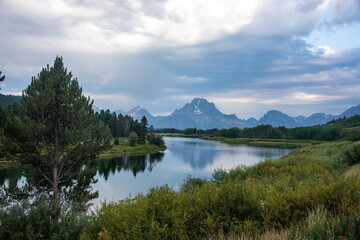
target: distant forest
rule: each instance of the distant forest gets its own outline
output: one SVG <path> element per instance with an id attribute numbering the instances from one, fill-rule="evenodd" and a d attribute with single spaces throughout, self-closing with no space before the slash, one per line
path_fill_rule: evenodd
<path id="1" fill-rule="evenodd" d="M 360 127 L 360 114 L 349 118 L 346 117 L 331 121 L 324 125 L 320 125 L 307 127 L 290 128 L 290 129 L 283 127 L 273 127 L 270 125 L 262 125 L 251 128 L 247 128 L 241 129 L 237 128 L 223 129 L 211 129 L 205 130 L 193 128 L 188 128 L 184 130 L 180 130 L 172 128 L 160 129 L 155 130 L 158 133 L 178 133 L 186 135 L 193 135 L 212 136 L 230 138 L 252 138 L 275 139 L 300 140 L 332 141 L 341 139 L 348 140 L 360 140 L 360 129 L 346 129 L 349 128 Z"/>
<path id="2" fill-rule="evenodd" d="M 235 127 L 227 129 L 216 129 L 218 128 L 204 130 L 193 128 L 189 128 L 182 130 L 173 128 L 155 129 L 150 125 L 149 131 L 159 133 L 180 133 L 186 135 L 195 135 L 212 136 L 230 138 L 252 138 L 275 139 L 302 140 L 333 141 L 341 139 L 350 140 L 356 140 L 360 139 L 360 133 L 359 129 L 352 129 L 360 126 L 360 115 L 356 115 L 348 118 L 345 117 L 330 121 L 327 124 L 307 127 L 288 128 L 282 127 L 273 127 L 270 125 L 261 125 L 251 128 L 240 129 Z M 116 114 L 116 113 L 109 110 L 102 110 L 96 114 L 97 119 L 103 122 L 109 127 L 111 134 L 114 138 L 123 137 L 128 137 L 131 132 L 135 132 L 139 137 L 140 142 L 144 142 L 147 131 L 148 123 L 146 117 L 143 117 L 140 122 L 134 119 L 129 115 Z M 0 93 L 0 106 L 3 110 L 15 103 L 20 103 L 21 96 L 4 95 Z M 4 112 L 0 110 L 0 126 L 4 125 L 5 121 Z"/>
<path id="3" fill-rule="evenodd" d="M 0 94 L 0 106 L 2 109 L 6 109 L 9 106 L 15 104 L 13 103 L 17 103 L 19 104 L 21 100 L 21 96 L 7 95 Z"/>
<path id="4" fill-rule="evenodd" d="M 140 122 L 138 120 L 134 120 L 131 115 L 127 115 L 123 116 L 122 114 L 117 115 L 115 112 L 111 113 L 109 109 L 105 111 L 103 109 L 99 113 L 95 113 L 97 119 L 101 121 L 109 127 L 111 135 L 115 138 L 121 137 L 125 137 L 125 138 L 129 137 L 130 133 L 134 132 L 138 135 L 140 144 L 141 143 L 145 142 L 145 138 L 148 131 L 147 129 L 148 121 L 144 115 Z M 152 127 L 150 127 L 150 134 L 152 131 Z"/>

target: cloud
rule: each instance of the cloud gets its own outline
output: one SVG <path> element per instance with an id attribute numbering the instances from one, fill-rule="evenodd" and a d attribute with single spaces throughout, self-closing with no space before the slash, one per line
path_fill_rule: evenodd
<path id="1" fill-rule="evenodd" d="M 360 99 L 352 89 L 357 89 L 360 77 L 360 48 L 352 48 L 344 52 L 325 43 L 318 46 L 311 45 L 307 38 L 315 30 L 327 28 L 330 33 L 343 25 L 359 23 L 360 1 L 320 0 L 287 1 L 275 0 L 241 1 L 193 0 L 126 0 L 122 1 L 108 0 L 101 1 L 65 0 L 44 1 L 36 0 L 2 0 L 0 4 L 0 29 L 2 33 L 0 40 L 0 51 L 4 57 L 0 58 L 0 69 L 8 76 L 2 87 L 2 91 L 19 92 L 29 84 L 31 77 L 40 72 L 42 67 L 52 63 L 56 55 L 63 55 L 66 66 L 77 76 L 86 93 L 90 93 L 100 107 L 115 109 L 128 109 L 136 105 L 145 107 L 155 114 L 169 112 L 195 97 L 205 97 L 220 105 L 228 113 L 234 112 L 245 117 L 258 115 L 272 106 L 295 113 L 305 114 L 320 109 L 336 112 L 342 107 L 359 103 Z M 340 107 L 325 106 L 333 103 Z"/>
<path id="2" fill-rule="evenodd" d="M 192 46 L 217 40 L 235 34 L 266 36 L 276 36 L 288 34 L 305 34 L 309 33 L 325 9 L 321 3 L 316 4 L 311 0 L 299 2 L 291 1 L 285 2 L 277 0 L 267 1 L 263 0 L 250 2 L 245 0 L 231 0 L 224 2 L 213 0 L 205 1 L 201 0 L 137 1 L 114 1 L 110 0 L 98 2 L 79 1 L 73 0 L 66 1 L 58 0 L 44 2 L 39 0 L 4 0 L 1 5 L 2 9 L 3 21 L 7 23 L 6 33 L 12 35 L 18 41 L 29 44 L 38 50 L 45 48 L 77 51 L 114 52 L 139 51 L 145 48 Z M 20 25 L 25 25 L 28 30 L 24 32 L 25 28 Z M 21 38 L 17 33 L 21 30 Z"/>
<path id="3" fill-rule="evenodd" d="M 182 76 L 178 76 L 177 78 L 180 82 L 185 83 L 193 84 L 202 83 L 207 81 L 207 79 L 202 77 L 191 77 L 184 75 Z"/>
<path id="4" fill-rule="evenodd" d="M 337 0 L 332 0 L 334 1 L 329 1 L 329 4 L 331 8 L 331 18 L 330 23 L 341 24 L 349 24 L 355 22 L 360 22 L 360 2 L 356 0 L 348 0 L 344 2 L 345 1 Z"/>

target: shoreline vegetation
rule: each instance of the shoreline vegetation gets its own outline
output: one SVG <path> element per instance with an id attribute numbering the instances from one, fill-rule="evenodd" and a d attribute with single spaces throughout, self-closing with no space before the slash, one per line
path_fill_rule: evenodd
<path id="1" fill-rule="evenodd" d="M 142 144 L 137 144 L 133 146 L 130 145 L 127 139 L 123 138 L 121 139 L 120 139 L 118 144 L 113 144 L 112 148 L 102 152 L 99 157 L 103 158 L 104 157 L 109 157 L 118 156 L 129 155 L 148 154 L 157 153 L 163 151 L 164 151 L 168 148 L 164 145 L 160 146 L 154 145 L 156 144 L 151 144 L 147 142 Z"/>
<path id="2" fill-rule="evenodd" d="M 162 136 L 167 137 L 178 137 L 193 138 L 197 138 L 205 140 L 223 142 L 221 143 L 236 144 L 241 144 L 261 146 L 278 147 L 293 147 L 293 148 L 306 146 L 311 145 L 324 143 L 324 141 L 306 140 L 297 140 L 275 139 L 252 138 L 230 138 L 213 136 L 199 135 L 193 134 L 195 135 L 187 135 L 180 133 L 163 133 Z"/>
<path id="3" fill-rule="evenodd" d="M 137 144 L 133 146 L 131 146 L 126 138 L 120 138 L 118 145 L 113 143 L 113 144 L 111 148 L 100 153 L 101 154 L 97 157 L 99 158 L 110 157 L 119 156 L 130 155 L 151 154 L 165 151 L 167 148 L 165 145 L 159 146 L 147 142 L 142 144 Z M 5 165 L 12 165 L 13 163 L 12 161 L 8 161 L 5 157 L 1 159 L 0 160 L 0 167 L 5 167 Z"/>
<path id="4" fill-rule="evenodd" d="M 216 168 L 210 180 L 188 176 L 178 191 L 167 185 L 153 188 L 145 195 L 140 194 L 133 198 L 128 198 L 116 202 L 112 201 L 106 201 L 91 215 L 90 222 L 84 228 L 81 239 L 355 239 L 360 239 L 360 198 L 359 194 L 360 184 L 360 141 L 343 141 L 339 142 L 329 142 L 304 146 L 279 159 L 266 160 L 252 166 L 239 166 L 229 171 Z"/>
<path id="5" fill-rule="evenodd" d="M 301 147 L 317 144 L 324 143 L 323 141 L 303 140 L 295 140 L 273 139 L 267 139 L 245 138 L 229 138 L 219 137 L 203 136 L 198 137 L 205 140 L 216 141 L 224 143 L 233 144 L 239 144 L 254 145 L 258 146 L 279 147 L 288 147 L 292 148 Z"/>

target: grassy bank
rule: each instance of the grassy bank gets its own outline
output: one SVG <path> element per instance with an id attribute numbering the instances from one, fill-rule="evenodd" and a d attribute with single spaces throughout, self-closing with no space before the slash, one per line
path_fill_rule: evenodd
<path id="1" fill-rule="evenodd" d="M 128 141 L 127 139 L 120 139 L 119 144 L 115 145 L 114 143 L 112 147 L 112 148 L 108 150 L 101 153 L 100 157 L 113 156 L 125 155 L 132 154 L 140 154 L 155 153 L 166 150 L 166 146 L 159 146 L 152 144 L 147 143 L 141 144 L 136 144 L 135 146 L 131 146 Z"/>
<path id="2" fill-rule="evenodd" d="M 91 222 L 85 227 L 82 239 L 244 239 L 360 239 L 360 198 L 359 194 L 360 180 L 356 173 L 359 167 L 353 167 L 360 163 L 360 141 L 356 142 L 334 142 L 312 145 L 297 149 L 285 157 L 275 160 L 266 160 L 250 167 L 240 166 L 229 171 L 218 169 L 214 172 L 211 180 L 193 178 L 189 177 L 178 192 L 167 186 L 157 187 L 150 190 L 148 194 L 138 196 L 117 202 L 106 202 L 93 214 Z"/>
<path id="3" fill-rule="evenodd" d="M 323 141 L 305 140 L 297 140 L 275 139 L 269 139 L 247 138 L 228 138 L 215 136 L 197 135 L 198 134 L 187 135 L 180 133 L 165 133 L 160 135 L 163 135 L 161 136 L 174 137 L 180 137 L 199 138 L 205 140 L 213 141 L 217 141 L 230 144 L 244 144 L 261 146 L 282 147 L 302 147 L 315 144 L 323 143 Z"/>
<path id="4" fill-rule="evenodd" d="M 267 139 L 245 138 L 227 138 L 221 137 L 203 136 L 198 137 L 205 140 L 224 142 L 222 143 L 235 144 L 245 144 L 261 146 L 285 147 L 301 147 L 309 145 L 323 143 L 320 141 L 306 140 L 304 141 L 300 140 L 296 140 L 274 139 Z"/>

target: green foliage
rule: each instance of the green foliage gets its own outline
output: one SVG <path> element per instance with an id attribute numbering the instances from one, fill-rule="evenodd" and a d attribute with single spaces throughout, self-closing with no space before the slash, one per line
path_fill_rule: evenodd
<path id="1" fill-rule="evenodd" d="M 165 143 L 163 137 L 161 135 L 157 135 L 153 133 L 149 133 L 151 134 L 148 134 L 147 139 L 150 144 L 153 144 L 157 146 L 165 146 Z"/>
<path id="2" fill-rule="evenodd" d="M 128 139 L 130 147 L 131 146 L 135 146 L 138 142 L 138 136 L 135 132 L 131 132 Z"/>
<path id="3" fill-rule="evenodd" d="M 148 130 L 147 128 L 148 122 L 145 116 L 142 117 L 141 122 L 138 122 L 138 120 L 133 120 L 132 116 L 128 115 L 123 116 L 122 114 L 116 115 L 115 111 L 112 114 L 108 108 L 106 111 L 102 110 L 98 113 L 96 113 L 96 118 L 107 126 L 109 127 L 111 135 L 115 138 L 121 137 L 125 137 L 125 138 L 129 137 L 131 131 L 135 132 L 138 136 L 139 140 L 139 143 L 145 143 L 145 140 Z"/>
<path id="4" fill-rule="evenodd" d="M 53 219 L 54 213 L 60 210 L 55 206 L 48 204 L 42 201 L 38 202 L 35 204 L 30 204 L 26 201 L 20 204 L 2 208 L 0 210 L 0 222 L 1 226 L 0 231 L 0 239 L 7 239 L 11 240 L 24 239 L 34 240 L 49 239 L 55 240 L 66 239 L 78 239 L 84 227 L 87 223 L 88 218 L 85 213 L 77 211 L 69 205 L 63 208 L 60 212 L 59 219 Z"/>
<path id="5" fill-rule="evenodd" d="M 353 117 L 330 122 L 326 125 L 318 126 L 300 127 L 288 129 L 284 127 L 273 127 L 270 125 L 261 125 L 251 128 L 240 129 L 235 127 L 228 129 L 212 129 L 204 130 L 193 128 L 188 128 L 183 130 L 171 129 L 161 129 L 155 131 L 159 133 L 179 133 L 188 136 L 204 137 L 208 136 L 215 137 L 222 137 L 228 139 L 247 138 L 254 139 L 252 138 L 261 139 L 303 140 L 326 141 L 347 140 L 355 141 L 360 140 L 359 128 L 360 124 L 358 115 Z"/>
<path id="6" fill-rule="evenodd" d="M 165 151 L 166 150 L 166 146 L 162 145 L 163 146 L 158 146 L 151 144 L 147 143 L 143 144 L 138 144 L 134 146 L 130 146 L 128 139 L 122 139 L 119 143 L 119 145 L 113 145 L 111 149 L 105 151 L 99 156 L 103 157 L 110 156 L 110 157 L 115 156 L 133 154 L 134 154 L 157 153 L 161 151 Z"/>
<path id="7" fill-rule="evenodd" d="M 353 144 L 346 150 L 344 154 L 345 156 L 345 162 L 350 166 L 360 163 L 360 142 L 356 144 Z"/>
<path id="8" fill-rule="evenodd" d="M 14 103 L 18 103 L 19 104 L 21 100 L 21 96 L 7 95 L 0 94 L 0 107 L 4 109 L 5 109 L 10 106 L 14 104 Z"/>
<path id="9" fill-rule="evenodd" d="M 198 178 L 194 178 L 190 176 L 192 175 L 188 175 L 186 179 L 184 181 L 182 185 L 180 186 L 180 190 L 187 192 L 197 187 L 201 187 L 207 182 L 206 179 Z"/>
<path id="10" fill-rule="evenodd" d="M 226 178 L 228 174 L 225 169 L 220 168 L 216 168 L 212 174 L 212 178 L 211 181 L 215 183 L 219 184 L 225 181 L 225 177 Z"/>
<path id="11" fill-rule="evenodd" d="M 115 138 L 114 141 L 114 145 L 119 145 L 120 143 L 119 138 Z"/>
<path id="12" fill-rule="evenodd" d="M 183 129 L 183 134 L 188 135 L 192 134 L 196 134 L 197 130 L 196 128 L 188 128 L 184 130 Z"/>
<path id="13" fill-rule="evenodd" d="M 360 216 L 355 214 L 345 215 L 341 215 L 336 217 L 332 216 L 323 206 L 319 206 L 310 212 L 305 221 L 293 227 L 288 230 L 288 240 L 303 240 L 319 240 L 338 239 L 342 239 L 355 240 L 360 239 Z"/>
<path id="14" fill-rule="evenodd" d="M 47 194 L 49 200 L 60 203 L 64 201 L 79 201 L 79 206 L 84 207 L 82 201 L 86 202 L 97 195 L 89 192 L 89 186 L 93 179 L 95 173 L 90 171 L 84 171 L 81 167 L 85 162 L 95 159 L 100 152 L 110 147 L 110 136 L 108 128 L 102 123 L 97 121 L 92 108 L 92 100 L 84 96 L 76 78 L 64 68 L 62 57 L 56 57 L 53 67 L 47 66 L 37 76 L 32 78 L 31 83 L 23 92 L 20 106 L 14 105 L 11 109 L 11 113 L 4 128 L 4 133 L 6 137 L 4 146 L 9 156 L 21 163 L 30 163 L 34 168 L 27 180 L 34 188 Z M 82 196 L 82 198 L 76 197 L 73 195 Z"/>
<path id="15" fill-rule="evenodd" d="M 5 111 L 0 107 L 0 129 L 2 129 L 5 125 L 7 117 L 7 115 Z M 1 133 L 0 133 L 1 136 L 3 134 Z"/>
<path id="16" fill-rule="evenodd" d="M 84 229 L 83 239 L 95 239 L 101 234 L 112 239 L 192 239 L 207 238 L 221 232 L 227 237 L 229 234 L 255 236 L 267 231 L 295 226 L 308 217 L 309 211 L 317 211 L 318 206 L 323 206 L 323 210 L 336 216 L 349 216 L 353 214 L 360 214 L 360 201 L 358 192 L 360 188 L 360 179 L 355 176 L 345 176 L 342 172 L 344 158 L 346 150 L 359 143 L 330 143 L 306 147 L 278 160 L 268 160 L 250 167 L 240 166 L 228 172 L 222 169 L 218 169 L 214 172 L 212 181 L 188 177 L 177 193 L 167 186 L 151 189 L 149 194 L 118 202 L 104 203 L 92 218 L 91 224 Z M 349 217 L 350 221 L 359 221 Z"/>
<path id="17" fill-rule="evenodd" d="M 360 126 L 360 115 L 354 115 L 356 116 L 348 117 L 350 118 L 345 117 L 337 119 L 338 120 L 333 120 L 327 123 L 328 126 L 334 126 L 344 128 L 348 128 Z"/>

